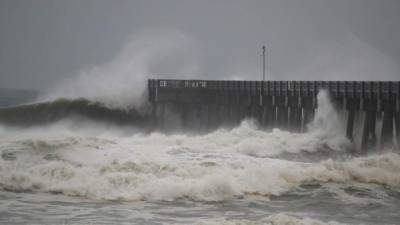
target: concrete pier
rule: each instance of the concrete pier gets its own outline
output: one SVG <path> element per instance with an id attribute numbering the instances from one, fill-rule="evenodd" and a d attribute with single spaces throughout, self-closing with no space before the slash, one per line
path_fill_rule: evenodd
<path id="1" fill-rule="evenodd" d="M 396 148 L 400 140 L 400 113 L 399 98 L 400 82 L 340 81 L 231 81 L 209 80 L 185 80 L 149 79 L 148 84 L 149 101 L 152 103 L 154 116 L 160 128 L 177 124 L 175 120 L 179 119 L 181 128 L 186 129 L 209 130 L 224 126 L 228 127 L 238 125 L 244 118 L 251 118 L 258 122 L 261 127 L 270 128 L 276 127 L 294 132 L 306 132 L 306 125 L 313 119 L 317 105 L 317 95 L 320 89 L 327 90 L 336 109 L 346 115 L 346 130 L 343 131 L 349 139 L 355 141 L 355 137 L 360 137 L 360 148 L 364 151 L 378 147 L 389 148 Z M 356 121 L 362 121 L 361 129 L 357 129 Z M 379 134 L 377 123 L 382 123 Z"/>

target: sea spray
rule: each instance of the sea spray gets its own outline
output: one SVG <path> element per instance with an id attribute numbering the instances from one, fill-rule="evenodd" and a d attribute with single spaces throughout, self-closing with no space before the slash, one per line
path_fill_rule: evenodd
<path id="1" fill-rule="evenodd" d="M 318 107 L 317 107 L 315 116 L 311 123 L 307 125 L 309 131 L 319 131 L 325 133 L 329 132 L 338 133 L 338 131 L 342 132 L 343 127 L 344 129 L 343 123 L 337 112 L 334 107 L 331 101 L 329 92 L 323 89 L 318 92 L 317 99 L 317 103 Z"/>
<path id="2" fill-rule="evenodd" d="M 198 69 L 195 51 L 195 41 L 187 35 L 179 31 L 169 30 L 150 30 L 135 35 L 122 49 L 111 62 L 89 68 L 81 71 L 78 75 L 61 82 L 46 93 L 38 98 L 37 102 L 52 101 L 61 98 L 73 99 L 80 98 L 84 98 L 95 102 L 99 102 L 110 108 L 115 108 L 127 110 L 134 108 L 141 110 L 147 99 L 147 79 L 157 75 L 152 74 L 152 69 L 162 63 L 163 60 L 170 59 L 176 57 L 184 60 L 174 68 L 172 75 L 185 77 L 195 74 Z"/>
<path id="3" fill-rule="evenodd" d="M 326 143 L 329 148 L 334 149 L 349 149 L 354 147 L 351 142 L 345 135 L 345 129 L 344 118 L 341 118 L 331 101 L 329 91 L 321 89 L 318 93 L 317 98 L 317 102 L 318 106 L 314 117 L 312 121 L 307 125 L 309 135 L 319 136 L 314 139 L 321 140 Z"/>

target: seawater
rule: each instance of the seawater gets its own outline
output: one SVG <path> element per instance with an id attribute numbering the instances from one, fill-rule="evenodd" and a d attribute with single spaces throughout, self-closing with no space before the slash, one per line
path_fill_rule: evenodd
<path id="1" fill-rule="evenodd" d="M 144 133 L 136 129 L 97 122 L 67 119 L 47 125 L 28 127 L 14 127 L 0 126 L 0 224 L 271 224 L 276 225 L 307 224 L 400 224 L 400 156 L 395 149 L 384 149 L 373 154 L 360 156 L 349 154 L 348 150 L 354 147 L 344 136 L 342 120 L 329 103 L 326 95 L 322 94 L 318 96 L 319 108 L 314 120 L 308 127 L 308 132 L 299 134 L 277 129 L 263 130 L 250 120 L 245 120 L 238 127 L 231 129 L 219 129 L 206 134 L 167 133 L 159 132 Z"/>

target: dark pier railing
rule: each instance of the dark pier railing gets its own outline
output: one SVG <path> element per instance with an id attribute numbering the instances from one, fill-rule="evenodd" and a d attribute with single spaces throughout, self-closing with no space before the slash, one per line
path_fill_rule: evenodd
<path id="1" fill-rule="evenodd" d="M 153 106 L 153 113 L 161 127 L 179 123 L 181 128 L 196 129 L 211 129 L 221 126 L 231 126 L 237 124 L 247 116 L 256 119 L 262 127 L 277 127 L 299 132 L 305 131 L 307 123 L 313 118 L 317 104 L 316 97 L 320 89 L 329 91 L 331 99 L 337 110 L 346 116 L 346 134 L 348 138 L 356 142 L 356 136 L 362 149 L 367 149 L 379 145 L 386 147 L 391 147 L 399 144 L 400 124 L 399 102 L 400 82 L 338 81 L 229 81 L 207 80 L 180 80 L 152 79 L 148 81 L 149 91 L 149 100 Z"/>

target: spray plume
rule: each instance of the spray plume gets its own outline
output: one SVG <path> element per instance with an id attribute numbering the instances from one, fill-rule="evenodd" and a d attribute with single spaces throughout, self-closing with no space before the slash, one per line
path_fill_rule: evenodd
<path id="1" fill-rule="evenodd" d="M 171 60 L 177 58 L 177 60 L 184 58 L 184 65 L 178 65 L 174 72 L 178 74 L 193 74 L 197 69 L 194 51 L 194 41 L 184 33 L 176 31 L 156 30 L 151 30 L 134 36 L 122 49 L 117 55 L 114 60 L 108 63 L 94 67 L 88 70 L 83 70 L 76 76 L 71 79 L 65 80 L 52 89 L 46 94 L 40 97 L 37 101 L 50 101 L 62 98 L 74 99 L 79 98 L 84 98 L 95 102 L 99 102 L 110 108 L 114 108 L 128 110 L 133 108 L 140 109 L 146 101 L 147 80 L 151 75 L 152 70 L 158 66 L 166 59 Z"/>

